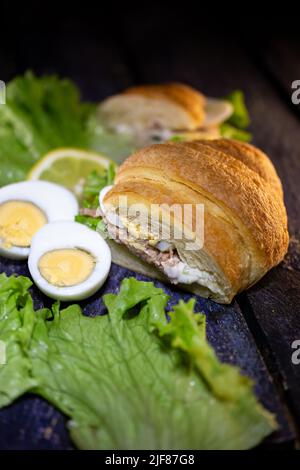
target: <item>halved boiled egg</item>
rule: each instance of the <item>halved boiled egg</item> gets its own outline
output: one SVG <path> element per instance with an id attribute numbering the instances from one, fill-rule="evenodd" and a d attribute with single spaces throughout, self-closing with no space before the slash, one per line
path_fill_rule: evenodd
<path id="1" fill-rule="evenodd" d="M 35 235 L 32 240 L 28 264 L 32 279 L 42 292 L 52 298 L 66 301 L 84 299 L 95 293 L 104 283 L 108 275 L 111 264 L 111 253 L 107 244 L 99 233 L 77 222 L 63 221 L 48 224 L 42 227 Z"/>
<path id="2" fill-rule="evenodd" d="M 75 197 L 70 191 L 59 185 L 44 181 L 26 181 L 5 186 L 0 189 L 0 254 L 9 258 L 18 259 L 24 259 L 28 257 L 32 238 L 39 229 L 49 222 L 60 220 L 73 220 L 78 211 L 78 203 Z"/>

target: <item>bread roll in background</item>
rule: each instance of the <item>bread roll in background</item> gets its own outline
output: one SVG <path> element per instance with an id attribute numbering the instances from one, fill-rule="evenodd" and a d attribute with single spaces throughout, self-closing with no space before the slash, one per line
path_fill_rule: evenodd
<path id="1" fill-rule="evenodd" d="M 105 120 L 112 128 L 117 129 L 121 125 L 130 127 L 149 128 L 157 127 L 175 130 L 180 129 L 192 131 L 200 127 L 205 118 L 205 98 L 201 93 L 186 85 L 175 83 L 161 85 L 152 85 L 138 86 L 127 89 L 123 93 L 108 98 L 101 103 L 101 111 Z"/>
<path id="2" fill-rule="evenodd" d="M 287 217 L 283 199 L 282 186 L 274 167 L 266 154 L 250 144 L 225 139 L 159 144 L 147 147 L 130 156 L 119 169 L 113 189 L 109 191 L 104 199 L 104 205 L 119 212 L 120 196 L 127 196 L 128 204 L 142 203 L 147 210 L 144 217 L 149 217 L 151 204 L 204 204 L 204 244 L 200 249 L 192 250 L 186 249 L 186 239 L 170 239 L 172 249 L 162 255 L 155 244 L 139 241 L 138 237 L 126 243 L 128 248 L 143 259 L 152 263 L 167 275 L 173 282 L 192 281 L 201 286 L 201 294 L 221 303 L 230 303 L 234 296 L 255 283 L 270 269 L 282 260 L 287 250 L 289 239 L 287 227 Z M 193 219 L 186 232 L 192 234 L 196 241 L 201 238 L 197 233 L 198 227 Z M 175 228 L 181 221 L 174 215 L 172 222 Z M 127 230 L 129 225 L 124 221 Z"/>
<path id="3" fill-rule="evenodd" d="M 190 86 L 178 83 L 168 83 L 160 85 L 147 85 L 132 87 L 119 94 L 107 98 L 99 105 L 98 118 L 103 125 L 117 133 L 124 133 L 132 137 L 137 149 L 154 143 L 168 141 L 174 137 L 189 141 L 200 139 L 214 139 L 220 137 L 220 125 L 232 115 L 234 106 L 226 99 L 207 98 L 201 93 Z"/>

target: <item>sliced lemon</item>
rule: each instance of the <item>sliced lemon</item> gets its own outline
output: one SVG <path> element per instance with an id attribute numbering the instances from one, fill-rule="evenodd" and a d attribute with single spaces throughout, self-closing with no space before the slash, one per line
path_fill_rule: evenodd
<path id="1" fill-rule="evenodd" d="M 105 172 L 109 165 L 114 163 L 111 159 L 102 154 L 82 150 L 74 148 L 59 148 L 48 153 L 35 164 L 29 173 L 27 179 L 32 180 L 44 180 L 53 182 L 61 185 L 69 189 L 76 194 L 77 198 L 81 196 L 86 177 L 94 170 L 101 174 Z"/>

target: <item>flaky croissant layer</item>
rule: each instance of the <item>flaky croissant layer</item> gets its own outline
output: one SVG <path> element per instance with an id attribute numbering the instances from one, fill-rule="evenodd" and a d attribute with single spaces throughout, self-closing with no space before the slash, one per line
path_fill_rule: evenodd
<path id="1" fill-rule="evenodd" d="M 171 247 L 169 258 L 160 254 L 159 249 L 155 257 L 155 243 L 150 240 L 141 242 L 136 234 L 126 241 L 127 246 L 139 256 L 154 264 L 160 269 L 174 282 L 193 282 L 200 285 L 202 295 L 210 297 L 219 303 L 230 303 L 234 295 L 254 284 L 270 269 L 282 260 L 288 248 L 289 237 L 287 227 L 287 218 L 281 183 L 269 158 L 261 151 L 252 145 L 227 139 L 218 140 L 158 144 L 147 147 L 130 156 L 119 169 L 114 187 L 104 197 L 104 205 L 118 212 L 122 209 L 120 201 L 125 195 L 128 204 L 141 204 L 145 209 L 144 218 L 149 217 L 152 205 L 204 205 L 204 226 L 199 227 L 194 218 L 185 229 L 197 239 L 202 241 L 195 250 L 187 249 L 187 240 L 174 238 L 169 241 Z M 172 218 L 173 229 L 183 222 L 174 214 Z M 132 231 L 132 223 L 123 220 L 126 230 Z M 160 218 L 158 224 L 163 224 L 163 218 Z"/>

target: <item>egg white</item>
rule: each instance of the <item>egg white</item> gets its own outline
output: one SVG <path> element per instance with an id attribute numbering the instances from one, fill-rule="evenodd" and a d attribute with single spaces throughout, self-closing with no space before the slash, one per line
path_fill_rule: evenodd
<path id="1" fill-rule="evenodd" d="M 113 225 L 114 225 L 120 228 L 124 228 L 124 226 L 120 219 L 120 217 L 114 212 L 108 212 L 105 206 L 104 202 L 104 198 L 106 195 L 113 187 L 111 184 L 110 186 L 106 186 L 100 191 L 99 196 L 99 202 L 100 208 L 102 212 L 105 216 L 108 221 L 109 222 Z"/>
<path id="2" fill-rule="evenodd" d="M 108 275 L 111 264 L 111 255 L 110 248 L 99 233 L 77 222 L 64 221 L 47 224 L 40 229 L 33 237 L 28 261 L 28 265 L 30 273 L 34 282 L 40 290 L 48 296 L 52 298 L 65 301 L 74 300 L 81 300 L 91 296 L 103 285 Z M 89 277 L 81 283 L 71 286 L 62 287 L 56 286 L 48 282 L 42 275 L 39 269 L 38 264 L 41 257 L 46 253 L 53 250 L 62 249 L 71 249 L 73 248 L 83 250 L 91 254 L 95 261 L 95 266 Z"/>
<path id="3" fill-rule="evenodd" d="M 45 215 L 48 222 L 63 220 L 73 220 L 79 209 L 76 197 L 67 189 L 57 184 L 45 181 L 24 181 L 26 182 L 15 183 L 5 186 L 0 189 L 0 205 L 6 202 L 15 200 L 16 201 L 30 202 L 40 209 Z M 30 247 L 21 247 L 13 246 L 8 248 L 3 246 L 0 239 L 0 254 L 8 258 L 15 259 L 25 259 L 29 256 Z"/>

